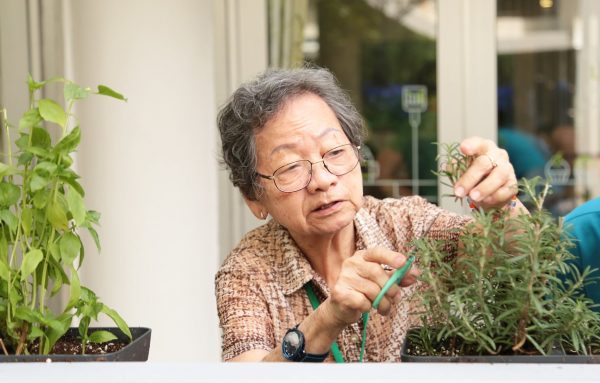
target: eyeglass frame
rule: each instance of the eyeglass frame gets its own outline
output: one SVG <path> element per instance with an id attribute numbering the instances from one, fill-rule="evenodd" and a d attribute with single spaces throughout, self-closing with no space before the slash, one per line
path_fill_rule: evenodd
<path id="1" fill-rule="evenodd" d="M 360 158 L 359 151 L 361 147 L 360 145 L 355 145 L 351 143 L 339 145 L 328 150 L 322 156 L 320 161 L 313 162 L 309 160 L 305 159 L 290 162 L 279 167 L 275 170 L 271 176 L 265 175 L 255 171 L 256 175 L 257 175 L 265 179 L 272 180 L 278 191 L 285 193 L 293 193 L 301 190 L 307 187 L 312 179 L 313 172 L 312 170 L 314 165 L 322 162 L 326 170 L 331 174 L 339 177 L 349 173 L 355 169 L 360 162 Z M 275 179 L 275 174 L 281 169 L 297 162 L 307 162 L 311 164 L 309 174 L 308 180 L 304 186 L 296 190 L 292 191 L 284 191 L 279 188 Z M 356 162 L 352 168 L 346 172 L 341 174 L 336 174 L 332 172 L 328 167 L 325 161 L 324 157 L 330 152 L 334 150 L 344 146 L 351 146 L 354 150 L 356 157 Z"/>

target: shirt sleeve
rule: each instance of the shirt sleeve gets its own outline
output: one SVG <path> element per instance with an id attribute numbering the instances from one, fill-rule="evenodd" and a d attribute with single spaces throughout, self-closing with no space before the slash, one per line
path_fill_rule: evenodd
<path id="1" fill-rule="evenodd" d="M 256 282 L 257 278 L 252 278 L 251 273 L 224 267 L 217 273 L 215 290 L 216 294 L 217 307 L 222 333 L 222 360 L 227 361 L 247 351 L 260 349 L 270 351 L 276 346 L 273 337 L 274 330 L 267 303 L 265 298 Z"/>
<path id="2" fill-rule="evenodd" d="M 455 256 L 457 250 L 460 237 L 466 225 L 474 220 L 472 217 L 458 214 L 441 208 L 426 201 L 427 206 L 424 208 L 428 211 L 427 215 L 431 217 L 428 224 L 421 236 L 427 238 L 443 241 L 445 243 L 444 250 L 450 256 Z"/>
<path id="3" fill-rule="evenodd" d="M 383 225 L 392 229 L 388 229 L 394 232 L 394 236 L 399 244 L 421 238 L 427 238 L 446 241 L 450 248 L 457 244 L 462 230 L 466 224 L 472 221 L 471 217 L 454 213 L 439 207 L 429 202 L 425 199 L 419 196 L 412 196 L 399 199 L 384 199 L 381 207 L 377 213 L 379 222 L 383 221 Z"/>

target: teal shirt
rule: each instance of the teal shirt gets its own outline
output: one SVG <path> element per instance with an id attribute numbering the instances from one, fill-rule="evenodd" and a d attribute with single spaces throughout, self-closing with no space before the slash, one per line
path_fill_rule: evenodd
<path id="1" fill-rule="evenodd" d="M 581 205 L 575 209 L 565 217 L 565 225 L 574 238 L 576 246 L 570 250 L 577 258 L 575 262 L 581 271 L 588 266 L 596 270 L 589 276 L 596 277 L 600 277 L 600 198 L 596 198 Z M 593 300 L 596 304 L 600 304 L 600 280 L 585 287 L 585 292 L 587 296 Z M 600 307 L 596 307 L 595 310 L 600 312 Z"/>

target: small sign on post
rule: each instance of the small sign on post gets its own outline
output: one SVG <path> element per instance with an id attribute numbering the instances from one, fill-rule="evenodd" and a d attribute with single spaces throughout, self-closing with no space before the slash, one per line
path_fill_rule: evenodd
<path id="1" fill-rule="evenodd" d="M 419 174 L 419 150 L 418 146 L 419 142 L 418 135 L 418 131 L 421 121 L 421 113 L 424 113 L 428 107 L 428 98 L 427 87 L 423 85 L 406 85 L 402 87 L 402 107 L 403 111 L 409 114 L 409 123 L 412 129 L 412 138 L 411 142 L 412 154 L 411 158 L 413 186 L 413 194 L 418 194 L 420 181 Z"/>

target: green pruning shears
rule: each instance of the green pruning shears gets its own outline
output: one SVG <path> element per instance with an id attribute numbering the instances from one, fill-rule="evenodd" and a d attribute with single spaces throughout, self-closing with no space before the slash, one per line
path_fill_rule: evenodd
<path id="1" fill-rule="evenodd" d="M 406 261 L 404 265 L 393 273 L 373 302 L 372 307 L 373 309 L 377 309 L 381 301 L 389 289 L 395 284 L 399 285 L 406 274 L 410 269 L 415 259 L 415 255 L 411 255 Z M 363 325 L 363 329 L 361 349 L 360 353 L 359 362 L 362 362 L 364 354 L 366 342 L 366 337 L 367 325 L 369 318 L 369 311 L 362 314 Z"/>

